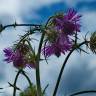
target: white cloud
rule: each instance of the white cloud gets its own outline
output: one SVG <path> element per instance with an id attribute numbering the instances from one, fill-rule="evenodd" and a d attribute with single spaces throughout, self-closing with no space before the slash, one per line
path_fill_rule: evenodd
<path id="1" fill-rule="evenodd" d="M 0 0 L 0 14 L 4 14 L 4 13 L 12 15 L 15 15 L 13 16 L 17 15 L 17 14 L 19 10 L 19 0 Z"/>
<path id="2" fill-rule="evenodd" d="M 45 5 L 48 5 L 53 3 L 60 2 L 60 0 L 0 0 L 0 14 L 9 14 L 15 16 L 19 15 L 19 11 L 20 13 L 23 9 L 23 11 L 27 11 L 31 8 L 30 7 L 33 9 L 39 8 Z"/>
<path id="3" fill-rule="evenodd" d="M 41 7 L 50 5 L 54 3 L 60 2 L 63 0 L 18 0 L 20 1 L 19 5 L 20 9 L 19 11 L 20 13 L 18 14 L 23 14 L 27 16 L 27 18 L 35 19 L 39 19 L 40 17 L 35 11 L 41 8 Z M 31 12 L 31 13 L 30 14 L 30 12 Z"/>
<path id="4" fill-rule="evenodd" d="M 96 30 L 96 18 L 95 20 L 96 16 L 96 12 L 86 12 L 82 13 L 84 14 L 82 17 L 82 25 L 84 25 L 85 29 L 86 30 L 90 32 L 92 32 Z"/>

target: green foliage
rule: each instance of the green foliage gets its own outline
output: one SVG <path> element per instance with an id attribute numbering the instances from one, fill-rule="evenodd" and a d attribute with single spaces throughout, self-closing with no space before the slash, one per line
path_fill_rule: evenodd
<path id="1" fill-rule="evenodd" d="M 89 45 L 90 43 L 90 48 L 92 52 L 96 54 L 96 31 L 93 33 L 92 34 L 90 38 L 90 42 Z"/>
<path id="2" fill-rule="evenodd" d="M 27 88 L 22 92 L 18 95 L 20 96 L 37 96 L 37 90 L 35 85 L 31 85 L 33 86 Z M 43 96 L 44 96 L 43 92 L 42 95 Z"/>

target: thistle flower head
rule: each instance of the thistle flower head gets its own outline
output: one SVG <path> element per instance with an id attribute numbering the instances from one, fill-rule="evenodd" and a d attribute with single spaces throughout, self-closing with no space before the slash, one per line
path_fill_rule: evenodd
<path id="1" fill-rule="evenodd" d="M 90 38 L 90 42 L 89 45 L 90 43 L 90 48 L 92 52 L 96 54 L 96 32 L 92 33 L 92 34 Z"/>
<path id="2" fill-rule="evenodd" d="M 72 35 L 76 33 L 74 32 L 80 32 L 80 27 L 81 25 L 79 23 L 81 16 L 82 15 L 78 15 L 76 11 L 73 9 L 69 9 L 67 13 L 65 14 L 61 14 L 56 16 L 52 19 L 51 24 L 55 26 L 54 27 L 59 31 L 57 32 L 62 32 L 66 35 Z"/>
<path id="3" fill-rule="evenodd" d="M 46 32 L 45 36 L 46 34 L 46 38 L 49 42 L 53 42 L 56 41 L 57 36 L 58 38 L 58 33 L 54 28 L 53 26 L 53 28 L 51 27 L 45 30 Z"/>
<path id="4" fill-rule="evenodd" d="M 35 68 L 35 62 L 31 60 L 33 60 L 34 59 L 30 58 L 30 55 L 28 55 L 33 53 L 31 52 L 29 46 L 25 44 L 26 45 L 19 45 L 17 48 L 17 50 L 16 48 L 14 52 L 14 49 L 10 48 L 6 48 L 3 50 L 5 54 L 6 59 L 5 57 L 4 61 L 6 61 L 8 63 L 13 62 L 14 67 L 19 68 L 25 68 L 26 66 L 30 66 L 31 68 Z M 27 58 L 27 56 L 28 56 L 28 57 Z M 29 63 L 29 61 L 30 61 L 30 62 Z"/>
<path id="5" fill-rule="evenodd" d="M 30 53 L 29 51 L 25 56 L 25 57 L 27 60 L 27 64 L 26 65 L 30 68 L 36 68 L 36 59 L 37 57 L 35 53 Z"/>
<path id="6" fill-rule="evenodd" d="M 76 11 L 73 9 L 69 9 L 69 11 L 65 14 L 59 14 L 53 17 L 48 23 L 48 25 L 46 29 L 45 28 L 46 34 L 46 38 L 45 36 L 46 40 L 45 38 L 46 44 L 45 42 L 44 46 L 42 50 L 42 54 L 43 53 L 45 57 L 48 57 L 54 54 L 58 57 L 62 54 L 61 53 L 65 54 L 65 52 L 70 51 L 71 47 L 72 49 L 73 42 L 70 37 L 71 36 L 77 34 L 77 32 L 81 31 L 80 30 L 80 26 L 79 22 L 81 17 L 81 15 L 78 15 Z"/>
<path id="7" fill-rule="evenodd" d="M 69 51 L 72 47 L 72 40 L 71 42 L 69 38 L 64 36 L 63 34 L 59 34 L 59 35 L 54 42 L 50 42 L 50 41 L 46 44 L 44 46 L 42 50 L 42 54 L 43 53 L 45 57 L 48 57 L 54 54 L 55 55 L 58 57 L 62 54 L 61 53 L 65 54 L 65 52 Z"/>
<path id="8" fill-rule="evenodd" d="M 24 43 L 20 43 L 17 48 L 21 53 L 22 54 L 24 55 L 25 54 L 30 51 L 29 45 Z"/>

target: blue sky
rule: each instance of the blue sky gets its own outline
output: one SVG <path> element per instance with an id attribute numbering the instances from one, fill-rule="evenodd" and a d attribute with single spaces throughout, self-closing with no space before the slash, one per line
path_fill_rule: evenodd
<path id="1" fill-rule="evenodd" d="M 82 27 L 81 29 L 82 35 L 86 34 L 88 32 L 90 33 L 95 31 L 96 29 L 96 0 L 6 0 L 0 0 L 0 22 L 4 24 L 4 25 L 9 24 L 15 22 L 16 19 L 17 23 L 35 23 L 44 24 L 51 15 L 53 15 L 58 12 L 65 12 L 69 9 L 67 8 L 75 8 L 79 13 L 83 15 L 82 19 L 81 20 Z M 66 96 L 71 93 L 79 90 L 94 89 L 96 89 L 96 56 L 91 53 L 91 51 L 89 55 L 83 53 L 80 55 L 79 53 L 75 52 L 74 52 L 67 63 L 67 65 L 64 71 L 60 85 L 60 87 L 58 91 L 58 95 L 56 96 L 61 96 L 65 95 Z M 4 94 L 2 93 L 1 92 L 0 96 L 11 96 L 12 92 L 12 88 L 9 88 L 7 83 L 8 81 L 13 82 L 16 72 L 15 73 L 16 69 L 11 65 L 13 64 L 6 64 L 3 60 L 4 57 L 2 52 L 3 48 L 10 46 L 17 40 L 19 36 L 17 35 L 24 33 L 26 30 L 27 29 L 23 27 L 23 28 L 20 27 L 15 29 L 9 29 L 9 28 L 2 32 L 2 33 L 0 36 L 0 78 L 1 82 L 0 83 L 0 87 L 5 87 L 4 91 L 3 89 Z M 42 87 L 43 87 L 49 83 L 49 86 L 47 90 L 48 96 L 50 96 L 50 93 L 52 93 L 52 91 L 55 85 L 54 85 L 56 81 L 60 69 L 65 57 L 63 54 L 60 59 L 59 57 L 59 60 L 54 56 L 51 57 L 48 65 L 43 62 L 42 63 L 40 67 L 41 71 Z M 31 70 L 27 68 L 25 69 L 28 73 L 28 74 L 34 83 L 35 83 L 35 72 L 33 69 Z M 26 83 L 25 85 L 26 80 L 23 77 L 20 77 L 20 78 L 18 81 L 18 85 L 24 88 L 29 84 Z M 23 78 L 24 79 L 22 83 L 21 84 L 21 80 L 19 80 Z M 93 94 L 91 94 L 91 96 L 96 96 Z M 84 96 L 88 96 L 88 94 L 86 95 L 81 95 Z M 35 36 L 35 38 L 39 38 L 37 37 Z"/>

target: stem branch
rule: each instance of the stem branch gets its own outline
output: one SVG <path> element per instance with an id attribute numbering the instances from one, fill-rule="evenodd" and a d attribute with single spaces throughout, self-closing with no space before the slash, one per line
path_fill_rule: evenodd
<path id="1" fill-rule="evenodd" d="M 22 73 L 26 78 L 28 82 L 30 87 L 32 87 L 32 85 L 31 81 L 28 76 L 27 76 L 23 70 L 22 69 Z"/>
<path id="2" fill-rule="evenodd" d="M 17 80 L 19 76 L 22 71 L 23 70 L 19 70 L 15 78 L 14 84 L 13 95 L 14 96 L 16 96 L 16 86 Z"/>
<path id="3" fill-rule="evenodd" d="M 69 53 L 65 59 L 65 60 L 62 66 L 57 80 L 55 88 L 53 94 L 53 96 L 57 96 L 56 95 L 59 85 L 63 72 L 66 64 L 70 56 L 73 52 L 74 50 L 78 48 L 84 44 L 89 43 L 88 41 L 85 41 L 81 43 L 77 46 L 72 49 Z"/>
<path id="4" fill-rule="evenodd" d="M 13 27 L 20 26 L 29 26 L 40 27 L 42 25 L 36 24 L 15 24 L 17 23 L 13 24 L 3 26 L 3 30 L 9 27 Z"/>
<path id="5" fill-rule="evenodd" d="M 68 96 L 73 96 L 82 94 L 91 93 L 96 93 L 96 90 L 89 90 L 85 91 L 81 91 L 74 93 Z"/>

